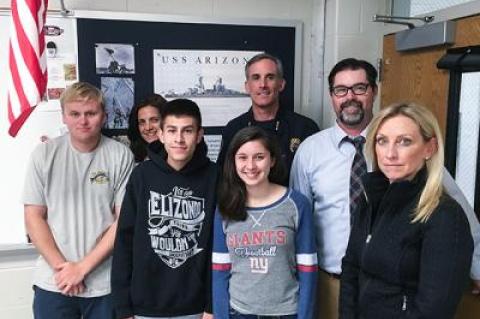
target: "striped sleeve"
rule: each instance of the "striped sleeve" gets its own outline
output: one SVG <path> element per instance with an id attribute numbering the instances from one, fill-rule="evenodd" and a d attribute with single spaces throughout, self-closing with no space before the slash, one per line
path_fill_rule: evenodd
<path id="1" fill-rule="evenodd" d="M 305 196 L 297 192 L 292 190 L 292 197 L 298 209 L 298 225 L 296 230 L 295 241 L 297 268 L 297 275 L 299 282 L 299 295 L 297 315 L 297 319 L 309 319 L 313 318 L 317 279 L 317 252 L 314 231 L 313 212 L 310 204 Z"/>
<path id="2" fill-rule="evenodd" d="M 212 259 L 212 275 L 213 281 L 212 285 L 213 291 L 213 311 L 215 319 L 229 319 L 229 291 L 228 293 L 231 264 L 230 258 L 226 242 L 226 237 L 222 225 L 222 218 L 217 208 L 214 221 L 214 237 Z"/>
<path id="3" fill-rule="evenodd" d="M 317 254 L 315 251 L 314 253 L 306 254 L 296 254 L 297 270 L 301 272 L 316 272 L 317 270 Z"/>

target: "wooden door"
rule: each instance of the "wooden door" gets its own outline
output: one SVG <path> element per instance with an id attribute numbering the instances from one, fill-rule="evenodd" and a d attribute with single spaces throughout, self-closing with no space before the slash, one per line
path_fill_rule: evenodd
<path id="1" fill-rule="evenodd" d="M 448 48 L 469 46 L 470 45 L 480 45 L 480 15 L 470 17 L 457 20 L 457 24 L 455 42 L 453 46 L 444 46 L 440 47 L 416 50 L 400 53 L 395 50 L 395 42 L 394 35 L 388 35 L 384 37 L 383 46 L 383 67 L 381 89 L 381 106 L 383 107 L 395 102 L 404 101 L 409 101 L 418 103 L 430 108 L 437 117 L 444 134 L 446 121 L 448 94 L 448 90 L 449 72 L 445 70 L 439 70 L 435 67 L 437 62 L 445 53 Z"/>
<path id="2" fill-rule="evenodd" d="M 472 45 L 480 45 L 480 15 L 457 20 L 456 36 L 454 45 L 449 47 L 444 46 L 401 53 L 396 51 L 394 35 L 388 35 L 384 37 L 383 46 L 383 70 L 382 75 L 380 105 L 384 107 L 392 103 L 403 101 L 415 102 L 430 108 L 438 118 L 444 137 L 447 120 L 447 110 L 449 79 L 449 71 L 436 69 L 436 62 L 445 54 L 447 49 L 453 47 L 462 47 Z M 455 319 L 478 319 L 480 315 L 480 296 L 472 296 L 467 290 L 460 304 Z"/>
<path id="3" fill-rule="evenodd" d="M 402 53 L 396 51 L 394 35 L 389 35 L 384 37 L 383 69 L 381 87 L 381 96 L 380 105 L 384 107 L 393 103 L 403 101 L 414 102 L 425 106 L 431 109 L 438 118 L 443 133 L 445 134 L 446 112 L 448 97 L 448 88 L 449 72 L 445 70 L 440 70 L 436 68 L 436 62 L 445 54 L 446 48 L 440 48 Z"/>

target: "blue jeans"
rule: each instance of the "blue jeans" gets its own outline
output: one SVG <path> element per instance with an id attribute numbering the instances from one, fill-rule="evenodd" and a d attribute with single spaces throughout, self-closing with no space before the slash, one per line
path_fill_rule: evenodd
<path id="1" fill-rule="evenodd" d="M 291 315 L 269 316 L 268 316 L 249 314 L 242 314 L 230 307 L 230 319 L 297 319 L 297 314 Z"/>
<path id="2" fill-rule="evenodd" d="M 85 298 L 81 297 L 71 297 L 63 295 L 60 293 L 44 290 L 34 285 L 34 293 L 33 310 L 35 319 L 111 319 L 115 318 L 110 295 L 98 297 Z"/>

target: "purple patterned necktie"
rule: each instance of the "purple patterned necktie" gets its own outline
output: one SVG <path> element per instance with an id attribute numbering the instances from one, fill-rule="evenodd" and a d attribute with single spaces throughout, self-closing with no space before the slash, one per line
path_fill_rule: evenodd
<path id="1" fill-rule="evenodd" d="M 345 141 L 346 140 L 353 144 L 356 150 L 351 169 L 350 184 L 350 219 L 351 225 L 353 224 L 354 214 L 360 200 L 361 196 L 364 191 L 363 183 L 361 179 L 367 172 L 367 167 L 365 159 L 363 155 L 363 145 L 365 142 L 365 138 L 362 136 L 358 136 L 354 138 L 345 137 Z"/>

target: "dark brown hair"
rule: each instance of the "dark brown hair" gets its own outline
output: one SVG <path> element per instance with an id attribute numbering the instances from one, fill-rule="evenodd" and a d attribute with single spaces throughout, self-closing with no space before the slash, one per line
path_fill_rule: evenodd
<path id="1" fill-rule="evenodd" d="M 130 148 L 132 151 L 137 162 L 144 160 L 147 155 L 147 142 L 143 139 L 139 130 L 138 115 L 139 110 L 147 106 L 151 106 L 157 108 L 160 115 L 167 101 L 160 95 L 156 94 L 152 94 L 146 98 L 137 105 L 132 109 L 129 118 L 129 125 L 127 135 L 130 141 Z"/>
<path id="2" fill-rule="evenodd" d="M 364 70 L 366 74 L 369 84 L 372 88 L 376 88 L 377 86 L 376 82 L 378 74 L 374 66 L 368 62 L 364 60 L 358 60 L 354 58 L 346 58 L 337 63 L 332 69 L 328 76 L 329 88 L 330 92 L 332 92 L 335 78 L 336 74 L 342 71 L 349 70 L 354 70 L 352 71 L 360 70 Z"/>
<path id="3" fill-rule="evenodd" d="M 198 105 L 192 100 L 179 98 L 171 101 L 167 102 L 163 108 L 161 115 L 161 126 L 163 129 L 164 121 L 167 116 L 177 116 L 175 117 L 185 116 L 193 118 L 197 125 L 197 129 L 202 129 L 202 122 L 201 113 Z"/>
<path id="4" fill-rule="evenodd" d="M 280 147 L 276 138 L 261 128 L 256 126 L 250 126 L 240 130 L 236 133 L 228 147 L 223 167 L 223 173 L 219 184 L 218 197 L 218 205 L 220 213 L 225 219 L 236 220 L 245 220 L 247 216 L 246 209 L 247 194 L 246 187 L 244 183 L 237 174 L 235 164 L 235 156 L 241 146 L 250 141 L 260 141 L 268 151 L 274 163 L 269 172 L 268 179 L 271 183 L 280 184 L 284 179 L 286 172 L 284 164 L 281 158 L 281 154 Z"/>

